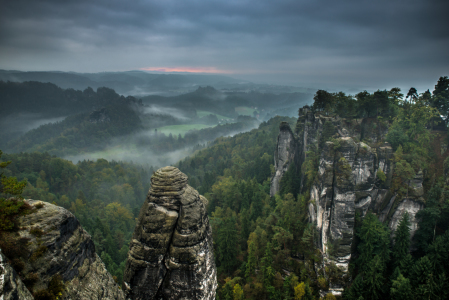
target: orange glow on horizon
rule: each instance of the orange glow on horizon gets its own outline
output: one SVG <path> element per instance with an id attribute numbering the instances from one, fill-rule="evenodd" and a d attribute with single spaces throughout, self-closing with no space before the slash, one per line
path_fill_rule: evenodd
<path id="1" fill-rule="evenodd" d="M 220 70 L 214 67 L 147 67 L 145 68 L 140 68 L 140 70 L 148 71 L 165 72 L 177 72 L 196 73 L 214 73 L 229 74 L 233 72 L 222 70 Z"/>

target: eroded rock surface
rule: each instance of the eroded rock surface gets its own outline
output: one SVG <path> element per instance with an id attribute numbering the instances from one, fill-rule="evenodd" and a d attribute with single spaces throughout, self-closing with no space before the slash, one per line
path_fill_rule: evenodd
<path id="1" fill-rule="evenodd" d="M 363 218 L 368 211 L 375 213 L 382 222 L 386 223 L 393 233 L 405 211 L 410 215 L 412 237 L 417 228 L 416 214 L 422 207 L 423 200 L 422 173 L 418 173 L 410 183 L 409 192 L 405 198 L 400 198 L 390 190 L 394 166 L 392 147 L 387 143 L 382 143 L 387 133 L 387 128 L 374 118 L 366 119 L 344 119 L 337 116 L 328 116 L 323 113 L 315 114 L 306 106 L 299 110 L 299 116 L 294 134 L 281 125 L 275 157 L 276 174 L 272 177 L 271 195 L 278 194 L 282 177 L 290 164 L 295 163 L 300 184 L 299 191 L 304 194 L 310 187 L 309 221 L 315 225 L 319 235 L 317 243 L 325 261 L 334 263 L 347 271 L 351 255 L 352 243 L 354 239 L 354 227 L 356 214 Z M 312 183 L 306 186 L 305 170 L 301 170 L 303 163 L 307 161 L 309 152 L 319 153 L 317 174 Z M 342 287 L 330 285 L 330 292 L 341 295 Z"/>
<path id="2" fill-rule="evenodd" d="M 214 299 L 217 286 L 216 271 L 213 255 L 212 234 L 205 207 L 207 200 L 194 189 L 187 184 L 187 176 L 174 167 L 164 167 L 155 172 L 151 179 L 152 185 L 145 202 L 142 207 L 130 246 L 124 277 L 124 288 L 127 299 Z"/>
<path id="3" fill-rule="evenodd" d="M 283 176 L 287 171 L 289 167 L 294 161 L 293 161 L 296 156 L 297 146 L 297 142 L 291 129 L 287 122 L 282 122 L 280 125 L 280 131 L 277 140 L 277 147 L 275 151 L 275 156 L 274 160 L 275 166 L 275 173 L 271 180 L 270 195 L 273 196 L 280 191 L 280 182 Z"/>
<path id="4" fill-rule="evenodd" d="M 19 218 L 19 235 L 23 238 L 29 239 L 27 250 L 30 256 L 25 259 L 25 266 L 22 273 L 25 278 L 32 274 L 38 279 L 32 288 L 34 292 L 47 289 L 50 281 L 53 276 L 60 274 L 65 285 L 65 291 L 59 299 L 102 299 L 106 300 L 119 299 L 124 299 L 123 292 L 107 271 L 104 264 L 95 252 L 94 244 L 90 236 L 81 226 L 75 216 L 64 208 L 43 201 L 27 200 L 25 201 L 33 207 L 33 212 Z"/>
<path id="5" fill-rule="evenodd" d="M 3 255 L 0 248 L 0 299 L 5 300 L 33 300 L 34 298 L 25 286 L 15 271 L 8 262 L 7 258 Z"/>
<path id="6" fill-rule="evenodd" d="M 351 255 L 351 249 L 354 233 L 355 214 L 358 211 L 362 217 L 379 197 L 381 202 L 385 193 L 376 184 L 378 165 L 374 149 L 362 142 L 357 143 L 350 137 L 341 137 L 334 142 L 327 142 L 322 152 L 319 164 L 318 179 L 311 189 L 311 206 L 310 211 L 314 212 L 312 218 L 315 223 L 320 234 L 319 247 L 324 254 L 328 253 L 329 244 L 336 250 L 332 254 L 332 259 L 340 266 L 347 269 Z"/>
<path id="7" fill-rule="evenodd" d="M 392 233 L 396 230 L 401 219 L 405 212 L 407 212 L 409 216 L 410 224 L 410 235 L 413 239 L 413 237 L 418 228 L 418 221 L 416 218 L 416 214 L 423 208 L 423 204 L 419 202 L 415 201 L 411 199 L 404 199 L 398 206 L 394 212 L 389 223 L 389 227 Z"/>

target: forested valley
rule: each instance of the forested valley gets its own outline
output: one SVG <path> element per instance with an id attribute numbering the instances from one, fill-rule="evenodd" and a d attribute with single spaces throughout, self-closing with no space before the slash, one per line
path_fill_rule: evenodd
<path id="1" fill-rule="evenodd" d="M 420 201 L 423 207 L 418 213 L 419 225 L 411 240 L 409 216 L 405 213 L 394 233 L 372 213 L 357 217 L 354 224 L 355 236 L 349 270 L 345 272 L 330 260 L 325 260 L 316 245 L 318 233 L 309 216 L 310 188 L 318 177 L 320 154 L 330 141 L 338 153 L 337 129 L 329 122 L 324 123 L 321 138 L 299 168 L 290 167 L 281 180 L 279 193 L 270 198 L 270 183 L 274 170 L 273 161 L 281 122 L 287 122 L 295 135 L 304 130 L 296 118 L 277 116 L 263 122 L 250 131 L 215 139 L 204 148 L 198 146 L 191 155 L 178 161 L 175 165 L 190 178 L 188 183 L 208 199 L 208 212 L 212 228 L 219 285 L 216 298 L 223 299 L 442 299 L 449 299 L 449 183 L 446 178 L 449 171 L 447 123 L 449 119 L 449 79 L 441 76 L 433 90 L 420 93 L 414 88 L 404 92 L 397 88 L 348 95 L 342 92 L 333 93 L 322 90 L 316 92 L 311 111 L 327 118 L 340 118 L 355 125 L 355 131 L 370 130 L 380 138 L 375 144 L 368 137 L 360 140 L 372 148 L 388 142 L 394 150 L 390 191 L 397 194 L 395 206 L 412 191 L 410 181 L 422 171 L 424 195 Z M 150 185 L 150 177 L 158 166 L 102 159 L 82 160 L 75 164 L 58 156 L 69 153 L 75 154 L 87 145 L 98 145 L 108 136 L 121 135 L 124 129 L 128 133 L 142 125 L 138 116 L 125 117 L 136 113 L 128 105 L 106 108 L 112 123 L 90 122 L 91 112 L 69 117 L 60 123 L 42 126 L 11 142 L 2 157 L 2 186 L 7 187 L 13 182 L 22 192 L 22 197 L 51 202 L 71 210 L 93 238 L 97 252 L 117 281 L 122 281 L 128 247 L 139 211 Z M 186 145 L 197 145 L 204 135 L 217 136 L 249 128 L 232 123 L 177 136 L 164 136 L 152 141 L 153 150 L 162 152 Z M 17 211 L 9 210 L 14 204 L 7 197 L 20 192 L 3 188 L 0 207 L 1 219 L 6 220 Z M 0 230 L 3 249 L 10 227 L 5 220 Z M 344 288 L 342 295 L 336 296 L 329 292 L 330 285 L 338 285 Z M 382 185 L 388 174 L 377 172 L 378 184 Z M 304 189 L 299 189 L 299 173 L 304 174 Z M 252 118 L 243 116 L 243 121 L 254 122 Z M 132 105 L 143 105 L 137 99 Z"/>

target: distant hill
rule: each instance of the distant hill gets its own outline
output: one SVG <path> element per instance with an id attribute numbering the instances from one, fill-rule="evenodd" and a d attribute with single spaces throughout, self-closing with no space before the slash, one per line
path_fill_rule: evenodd
<path id="1" fill-rule="evenodd" d="M 71 89 L 62 89 L 54 84 L 37 82 L 6 82 L 0 81 L 0 101 L 1 105 L 0 114 L 0 146 L 4 147 L 8 141 L 14 139 L 33 128 L 39 127 L 39 125 L 60 121 L 68 116 L 85 113 L 90 113 L 103 107 L 134 104 L 135 105 L 142 105 L 138 99 L 130 96 L 126 97 L 118 95 L 114 90 L 103 87 L 97 88 L 96 92 L 91 88 L 87 88 L 82 91 Z"/>
<path id="2" fill-rule="evenodd" d="M 272 93 L 264 93 L 255 91 L 243 92 L 229 92 L 216 89 L 210 86 L 197 88 L 194 92 L 168 97 L 158 95 L 141 97 L 144 104 L 155 105 L 160 105 L 168 107 L 173 107 L 181 109 L 200 109 L 231 117 L 236 116 L 235 107 L 242 106 L 254 107 L 269 119 L 277 114 L 292 117 L 297 115 L 297 108 L 313 102 L 313 94 L 297 92 L 276 94 Z M 295 108 L 291 111 L 291 107 Z"/>
<path id="3" fill-rule="evenodd" d="M 165 74 L 155 74 L 139 71 L 115 72 L 89 73 L 82 73 L 51 71 L 45 72 L 28 72 L 0 70 L 0 80 L 16 82 L 34 81 L 46 83 L 52 83 L 64 89 L 71 88 L 80 90 L 84 90 L 88 87 L 95 89 L 99 87 L 105 87 L 112 88 L 120 94 L 129 95 L 147 95 L 151 94 L 174 95 L 185 93 L 193 91 L 200 86 L 211 85 L 219 88 L 242 84 L 248 84 L 249 82 L 236 79 L 227 76 L 217 75 Z"/>
<path id="4" fill-rule="evenodd" d="M 81 151 L 90 151 L 100 149 L 109 141 L 114 137 L 127 135 L 141 129 L 141 121 L 134 109 L 128 103 L 124 102 L 123 103 L 109 106 L 89 113 L 84 113 L 72 115 L 61 121 L 56 123 L 43 125 L 26 133 L 22 136 L 9 142 L 6 147 L 1 146 L 11 152 L 33 151 L 44 152 L 48 152 L 58 155 L 77 154 Z"/>
<path id="5" fill-rule="evenodd" d="M 52 83 L 56 85 L 61 88 L 67 89 L 68 88 L 79 89 L 83 90 L 89 86 L 96 89 L 100 86 L 97 82 L 93 81 L 87 77 L 79 74 L 74 73 L 56 72 L 31 72 L 9 71 L 5 71 L 1 70 L 0 73 L 0 80 L 5 81 L 17 82 L 34 81 L 45 83 Z"/>
<path id="6" fill-rule="evenodd" d="M 97 88 L 95 92 L 92 88 L 86 88 L 83 90 L 63 89 L 51 83 L 43 83 L 34 81 L 30 81 L 21 83 L 17 82 L 6 82 L 0 81 L 0 99 L 1 107 L 0 116 L 5 116 L 10 114 L 27 112 L 28 113 L 40 113 L 46 116 L 60 116 L 88 111 L 106 105 L 118 104 L 127 101 L 138 101 L 133 97 L 125 97 L 118 94 L 112 89 L 104 87 Z"/>
<path id="7" fill-rule="evenodd" d="M 14 70 L 0 70 L 0 80 L 16 82 L 33 81 L 46 83 L 50 82 L 64 89 L 71 88 L 79 90 L 83 90 L 88 87 L 95 89 L 99 87 L 107 87 L 113 89 L 118 93 L 123 95 L 142 96 L 153 95 L 174 96 L 184 94 L 195 91 L 199 86 L 211 86 L 217 89 L 226 92 L 238 92 L 245 93 L 254 92 L 274 94 L 293 93 L 304 93 L 313 95 L 316 90 L 302 87 L 274 85 L 266 84 L 257 84 L 246 80 L 238 79 L 228 76 L 216 74 L 166 73 L 168 74 L 158 74 L 141 71 L 110 72 L 90 73 L 83 73 L 52 71 L 35 71 L 25 72 Z"/>

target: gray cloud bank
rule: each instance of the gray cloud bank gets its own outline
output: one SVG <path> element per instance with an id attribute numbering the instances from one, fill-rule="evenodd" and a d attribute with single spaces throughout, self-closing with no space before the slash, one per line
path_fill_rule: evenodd
<path id="1" fill-rule="evenodd" d="M 26 70 L 55 70 L 89 72 L 137 69 L 147 67 L 212 67 L 232 73 L 234 77 L 283 84 L 326 86 L 338 85 L 387 88 L 393 85 L 402 85 L 432 88 L 439 76 L 449 74 L 449 39 L 448 22 L 449 0 L 381 0 L 377 1 L 291 0 L 261 0 L 121 1 L 117 0 L 67 1 L 0 0 L 0 68 Z"/>

